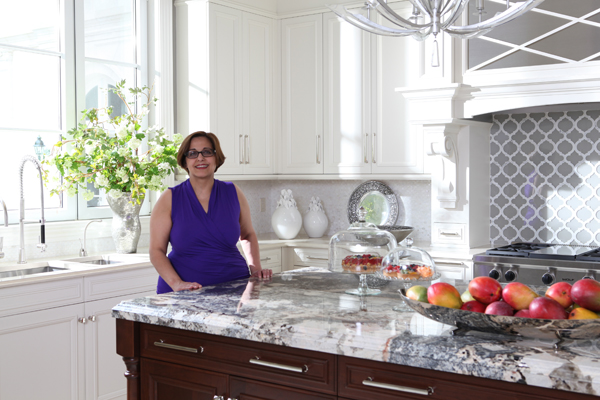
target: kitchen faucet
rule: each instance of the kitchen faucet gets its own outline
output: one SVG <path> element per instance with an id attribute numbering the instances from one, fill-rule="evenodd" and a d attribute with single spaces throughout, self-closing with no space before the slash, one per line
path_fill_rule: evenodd
<path id="1" fill-rule="evenodd" d="M 0 199 L 0 205 L 2 206 L 4 214 L 4 226 L 7 227 L 8 227 L 8 216 L 7 207 L 3 199 Z M 2 258 L 4 257 L 4 253 L 2 252 L 3 244 L 3 238 L 4 237 L 0 236 L 0 258 Z"/>
<path id="2" fill-rule="evenodd" d="M 82 246 L 80 250 L 79 256 L 81 257 L 85 257 L 87 256 L 86 245 L 86 232 L 89 225 L 94 222 L 102 222 L 102 220 L 98 219 L 94 220 L 92 220 L 88 222 L 84 229 L 84 233 Z"/>
<path id="3" fill-rule="evenodd" d="M 40 238 L 40 242 L 37 246 L 43 253 L 46 249 L 45 238 L 45 227 L 44 208 L 43 187 L 42 168 L 40 163 L 37 158 L 31 155 L 25 155 L 21 161 L 19 170 L 20 182 L 20 214 L 19 218 L 20 234 L 20 249 L 19 253 L 18 264 L 22 264 L 26 263 L 24 244 L 24 222 L 41 222 Z M 25 207 L 24 204 L 23 173 L 24 166 L 27 161 L 32 162 L 38 170 L 40 179 L 41 218 L 41 220 L 37 221 L 25 221 L 24 216 Z"/>

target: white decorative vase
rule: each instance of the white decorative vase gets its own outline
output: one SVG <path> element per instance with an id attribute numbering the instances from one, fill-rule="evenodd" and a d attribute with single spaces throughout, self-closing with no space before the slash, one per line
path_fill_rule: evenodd
<path id="1" fill-rule="evenodd" d="M 295 200 L 293 199 L 292 190 L 281 190 L 281 195 L 276 209 L 272 216 L 271 223 L 273 230 L 279 239 L 292 239 L 297 236 L 302 226 L 302 217 L 297 208 Z"/>
<path id="2" fill-rule="evenodd" d="M 144 199 L 142 198 L 139 205 L 131 197 L 131 193 L 124 193 L 118 198 L 114 198 L 107 193 L 106 197 L 110 207 L 113 212 L 112 229 L 112 235 L 116 248 L 116 252 L 121 254 L 136 253 L 141 231 L 141 226 L 139 218 L 140 209 Z"/>
<path id="3" fill-rule="evenodd" d="M 327 229 L 328 225 L 328 219 L 325 213 L 319 197 L 312 197 L 308 210 L 304 217 L 303 224 L 305 230 L 308 236 L 312 238 L 317 238 L 322 237 L 325 233 Z"/>

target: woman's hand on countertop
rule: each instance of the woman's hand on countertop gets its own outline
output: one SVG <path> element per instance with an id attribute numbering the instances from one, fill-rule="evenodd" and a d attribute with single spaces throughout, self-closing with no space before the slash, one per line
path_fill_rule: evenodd
<path id="1" fill-rule="evenodd" d="M 270 269 L 259 269 L 261 270 L 254 271 L 251 275 L 251 277 L 256 277 L 260 279 L 271 279 L 272 277 L 272 270 Z"/>
<path id="2" fill-rule="evenodd" d="M 196 282 L 190 282 L 180 281 L 172 286 L 173 291 L 178 292 L 176 291 L 190 290 L 194 290 L 199 289 L 203 286 Z"/>

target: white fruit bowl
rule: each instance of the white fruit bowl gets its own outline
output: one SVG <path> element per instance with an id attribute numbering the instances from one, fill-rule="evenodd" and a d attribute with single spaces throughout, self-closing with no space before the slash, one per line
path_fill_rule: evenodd
<path id="1" fill-rule="evenodd" d="M 405 304 L 421 315 L 438 322 L 455 326 L 460 329 L 521 336 L 525 337 L 545 339 L 594 339 L 600 337 L 600 319 L 564 320 L 553 320 L 491 315 L 475 312 L 438 306 L 409 299 L 406 295 L 406 289 L 400 289 L 401 297 Z"/>

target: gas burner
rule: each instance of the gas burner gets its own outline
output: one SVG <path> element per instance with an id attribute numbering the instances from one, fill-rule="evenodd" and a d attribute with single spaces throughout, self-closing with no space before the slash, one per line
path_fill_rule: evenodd
<path id="1" fill-rule="evenodd" d="M 499 247 L 492 249 L 487 250 L 486 253 L 488 255 L 503 255 L 517 257 L 530 257 L 530 253 L 553 246 L 555 244 L 533 243 L 514 243 L 509 245 Z"/>

